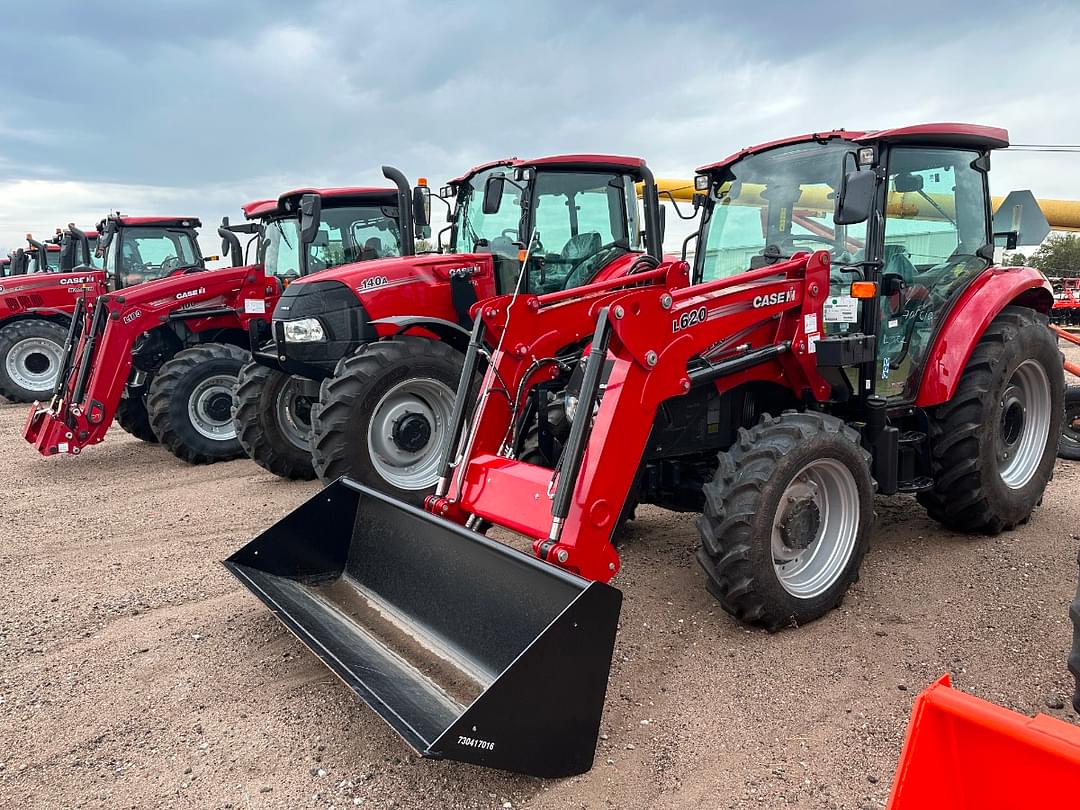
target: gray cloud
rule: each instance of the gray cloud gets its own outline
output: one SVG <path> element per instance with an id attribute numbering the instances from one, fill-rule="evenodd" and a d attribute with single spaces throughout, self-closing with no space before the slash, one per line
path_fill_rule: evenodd
<path id="1" fill-rule="evenodd" d="M 45 232 L 70 219 L 95 220 L 112 207 L 134 212 L 196 214 L 209 224 L 251 198 L 270 196 L 298 184 L 376 183 L 382 162 L 439 181 L 490 157 L 577 151 L 607 151 L 646 155 L 658 175 L 683 175 L 744 145 L 802 131 L 885 126 L 928 120 L 970 120 L 1007 126 L 1017 142 L 1077 141 L 1080 117 L 1059 83 L 1080 69 L 1076 40 L 1080 12 L 1072 6 L 910 2 L 897 6 L 773 3 L 755 9 L 742 4 L 651 4 L 556 2 L 519 10 L 503 3 L 218 3 L 195 1 L 146 4 L 46 2 L 5 10 L 6 67 L 0 74 L 0 187 L 6 203 L 0 219 L 0 245 L 12 246 L 28 227 Z M 1045 196 L 1075 197 L 1080 186 L 1080 155 L 1004 154 L 995 159 L 994 190 L 1028 187 Z"/>

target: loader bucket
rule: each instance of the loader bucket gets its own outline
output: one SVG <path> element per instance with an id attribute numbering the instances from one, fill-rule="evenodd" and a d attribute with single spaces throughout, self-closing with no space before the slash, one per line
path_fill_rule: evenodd
<path id="1" fill-rule="evenodd" d="M 591 582 L 341 477 L 223 562 L 278 618 L 422 756 L 457 760 L 544 777 L 561 777 L 585 772 L 592 766 L 622 597 L 618 589 Z"/>
<path id="2" fill-rule="evenodd" d="M 914 708 L 887 810 L 926 810 L 930 808 L 968 808 L 984 810 L 1035 808 L 1042 810 L 1075 810 L 1080 804 L 1080 728 L 1044 715 L 1029 718 L 953 689 L 947 675 L 919 696 Z"/>

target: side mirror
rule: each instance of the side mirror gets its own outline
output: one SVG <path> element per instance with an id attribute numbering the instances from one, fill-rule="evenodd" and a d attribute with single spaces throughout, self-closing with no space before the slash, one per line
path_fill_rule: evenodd
<path id="1" fill-rule="evenodd" d="M 869 169 L 861 171 L 853 171 L 844 173 L 837 198 L 833 222 L 838 225 L 847 225 L 856 224 L 866 221 L 869 217 L 877 186 L 877 176 L 875 171 Z"/>
<path id="2" fill-rule="evenodd" d="M 300 241 L 304 244 L 309 244 L 313 242 L 319 230 L 321 214 L 321 196 L 314 194 L 303 194 L 300 200 Z"/>
<path id="3" fill-rule="evenodd" d="M 430 225 L 431 196 L 431 192 L 429 187 L 425 185 L 417 185 L 413 190 L 412 200 L 414 225 L 418 232 L 422 228 Z"/>
<path id="4" fill-rule="evenodd" d="M 484 214 L 496 214 L 500 209 L 505 183 L 505 177 L 501 175 L 491 175 L 487 180 L 485 184 L 482 210 Z"/>

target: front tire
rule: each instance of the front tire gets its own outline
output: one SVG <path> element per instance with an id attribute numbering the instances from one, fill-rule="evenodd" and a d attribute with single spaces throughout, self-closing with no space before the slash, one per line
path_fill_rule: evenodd
<path id="1" fill-rule="evenodd" d="M 232 391 L 241 368 L 249 359 L 249 353 L 230 344 L 205 343 L 180 351 L 160 368 L 150 385 L 146 401 L 152 428 L 163 446 L 183 461 L 193 464 L 203 464 L 232 459 L 243 455 L 243 449 L 237 439 L 231 416 Z"/>
<path id="2" fill-rule="evenodd" d="M 153 444 L 157 444 L 158 440 L 151 425 L 145 399 L 141 397 L 122 397 L 117 407 L 115 420 L 123 430 L 142 441 Z"/>
<path id="3" fill-rule="evenodd" d="M 1058 442 L 1058 456 L 1064 459 L 1073 460 L 1080 460 L 1080 385 L 1067 387 L 1064 400 L 1065 404 L 1065 413 L 1061 436 Z"/>
<path id="4" fill-rule="evenodd" d="M 704 486 L 705 506 L 699 525 L 702 543 L 697 556 L 708 577 L 706 586 L 718 599 L 723 609 L 741 621 L 773 631 L 814 621 L 839 605 L 858 572 L 867 549 L 875 486 L 870 473 L 870 455 L 861 447 L 859 434 L 837 418 L 819 413 L 789 411 L 774 419 L 766 414 L 754 428 L 740 430 L 735 445 L 719 455 L 719 466 L 712 480 Z"/>
<path id="5" fill-rule="evenodd" d="M 0 329 L 0 394 L 14 402 L 46 401 L 53 393 L 63 357 L 67 330 L 54 322 L 39 319 L 12 322 Z"/>
<path id="6" fill-rule="evenodd" d="M 367 344 L 338 364 L 335 375 L 322 382 L 320 398 L 312 413 L 312 455 L 315 472 L 324 484 L 344 474 L 363 484 L 412 504 L 421 505 L 426 497 L 434 492 L 443 448 L 446 441 L 455 394 L 463 365 L 463 356 L 447 344 L 424 338 L 402 336 Z"/>
<path id="7" fill-rule="evenodd" d="M 299 379 L 251 361 L 241 369 L 233 398 L 232 417 L 238 440 L 248 456 L 260 466 L 278 476 L 292 480 L 312 480 L 315 476 L 311 453 L 311 410 L 314 403 L 299 392 Z"/>
<path id="8" fill-rule="evenodd" d="M 1028 308 L 1007 306 L 987 328 L 969 358 L 952 399 L 928 411 L 932 488 L 918 494 L 918 499 L 932 518 L 955 531 L 997 534 L 1027 520 L 1041 498 L 1052 473 L 1062 426 L 1064 387 L 1062 359 L 1046 319 Z"/>

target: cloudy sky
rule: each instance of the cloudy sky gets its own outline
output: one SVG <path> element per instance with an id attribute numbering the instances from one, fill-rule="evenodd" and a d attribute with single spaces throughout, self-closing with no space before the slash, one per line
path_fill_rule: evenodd
<path id="1" fill-rule="evenodd" d="M 1080 74 L 1080 4 L 909 0 L 895 4 L 680 2 L 535 2 L 522 12 L 507 2 L 229 2 L 36 2 L 4 5 L 0 101 L 0 250 L 4 255 L 29 230 L 46 235 L 71 219 L 88 226 L 110 211 L 201 216 L 206 250 L 218 252 L 214 227 L 224 213 L 237 218 L 240 204 L 300 185 L 347 185 L 379 182 L 379 165 L 392 162 L 410 177 L 428 176 L 434 186 L 474 164 L 496 157 L 594 151 L 643 155 L 658 176 L 681 176 L 742 146 L 795 133 L 840 127 L 863 129 L 930 121 L 968 121 L 1006 126 L 1015 143 L 1079 143 L 1080 119 L 1075 78 Z M 1080 154 L 1012 152 L 994 156 L 994 193 L 1029 187 L 1040 197 L 1080 199 Z"/>

